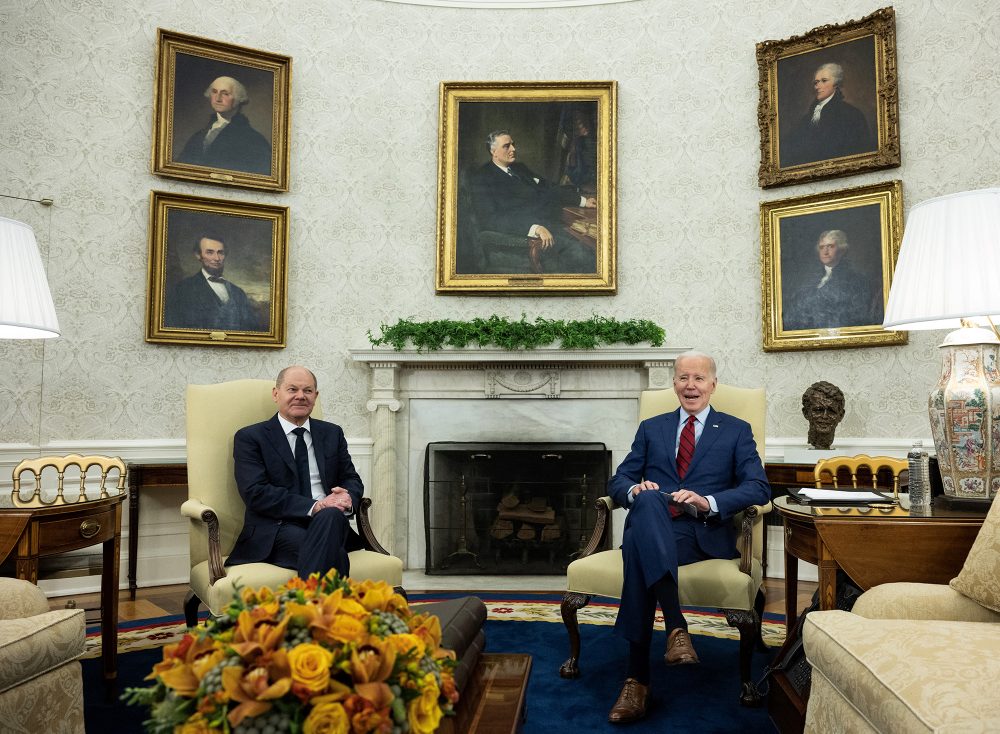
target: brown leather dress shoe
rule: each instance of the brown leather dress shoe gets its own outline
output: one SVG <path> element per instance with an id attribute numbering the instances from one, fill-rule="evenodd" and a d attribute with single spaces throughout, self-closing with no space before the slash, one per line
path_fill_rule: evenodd
<path id="1" fill-rule="evenodd" d="M 668 638 L 665 657 L 666 665 L 693 664 L 699 663 L 699 659 L 695 651 L 689 635 L 686 630 L 679 628 L 672 630 Z"/>
<path id="2" fill-rule="evenodd" d="M 608 717 L 609 723 L 626 723 L 638 720 L 645 716 L 648 697 L 648 686 L 643 685 L 633 678 L 627 678 L 620 694 Z"/>

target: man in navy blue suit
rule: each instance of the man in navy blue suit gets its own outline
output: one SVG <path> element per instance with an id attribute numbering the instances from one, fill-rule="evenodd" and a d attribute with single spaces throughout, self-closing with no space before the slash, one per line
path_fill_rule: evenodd
<path id="1" fill-rule="evenodd" d="M 246 507 L 243 529 L 226 564 L 230 565 L 264 562 L 296 570 L 303 579 L 313 572 L 325 573 L 334 567 L 342 576 L 349 573 L 348 552 L 362 547 L 360 536 L 351 528 L 348 519 L 360 504 L 364 489 L 360 478 L 353 465 L 342 429 L 336 425 L 310 417 L 318 395 L 316 377 L 305 367 L 291 366 L 279 372 L 272 395 L 279 412 L 269 420 L 240 429 L 234 437 L 235 472 L 238 489 Z"/>
<path id="2" fill-rule="evenodd" d="M 486 141 L 492 158 L 475 171 L 471 184 L 471 199 L 480 230 L 498 232 L 523 237 L 531 244 L 525 260 L 536 259 L 543 272 L 591 273 L 596 271 L 596 256 L 594 251 L 562 232 L 561 211 L 563 207 L 595 208 L 596 197 L 582 195 L 574 187 L 554 185 L 517 160 L 515 141 L 508 130 L 497 130 L 490 133 Z"/>
<path id="3" fill-rule="evenodd" d="M 645 716 L 650 678 L 649 655 L 656 604 L 661 606 L 668 638 L 665 660 L 668 665 L 698 663 L 680 607 L 677 583 L 677 566 L 712 558 L 738 558 L 732 516 L 752 505 L 766 503 L 770 498 L 770 490 L 749 423 L 715 410 L 708 404 L 717 384 L 715 361 L 708 355 L 689 351 L 676 358 L 673 386 L 681 405 L 680 409 L 642 421 L 630 452 L 608 484 L 613 501 L 628 509 L 623 540 L 624 577 L 620 608 L 615 628 L 629 643 L 629 662 L 626 682 L 608 718 L 613 723 L 627 723 Z"/>

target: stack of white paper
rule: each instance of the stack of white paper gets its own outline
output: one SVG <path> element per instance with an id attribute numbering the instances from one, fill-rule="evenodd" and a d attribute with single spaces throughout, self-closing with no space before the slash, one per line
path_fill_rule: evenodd
<path id="1" fill-rule="evenodd" d="M 799 494 L 813 500 L 822 501 L 869 502 L 885 502 L 887 497 L 873 492 L 853 490 L 844 490 L 813 488 L 803 488 L 798 490 Z"/>

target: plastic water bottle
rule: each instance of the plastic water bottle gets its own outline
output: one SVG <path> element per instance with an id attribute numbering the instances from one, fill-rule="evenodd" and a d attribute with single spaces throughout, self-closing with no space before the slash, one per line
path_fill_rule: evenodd
<path id="1" fill-rule="evenodd" d="M 915 510 L 920 511 L 930 507 L 929 458 L 927 453 L 922 450 L 923 442 L 919 440 L 914 442 L 913 446 L 907 455 L 909 480 L 908 490 L 911 511 Z"/>

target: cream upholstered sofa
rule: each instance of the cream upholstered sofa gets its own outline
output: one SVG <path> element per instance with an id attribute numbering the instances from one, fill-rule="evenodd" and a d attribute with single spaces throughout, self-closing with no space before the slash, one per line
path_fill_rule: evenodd
<path id="1" fill-rule="evenodd" d="M 50 611 L 44 594 L 35 584 L 11 578 L 0 578 L 0 731 L 41 733 L 84 732 L 82 671 L 78 658 L 84 650 L 85 632 L 84 609 Z"/>
<path id="2" fill-rule="evenodd" d="M 807 616 L 804 627 L 804 648 L 812 669 L 812 682 L 806 717 L 806 732 L 1000 732 L 1000 501 L 995 501 L 959 575 L 948 584 L 891 583 L 874 587 L 859 597 L 851 613 L 840 611 L 813 612 Z"/>

